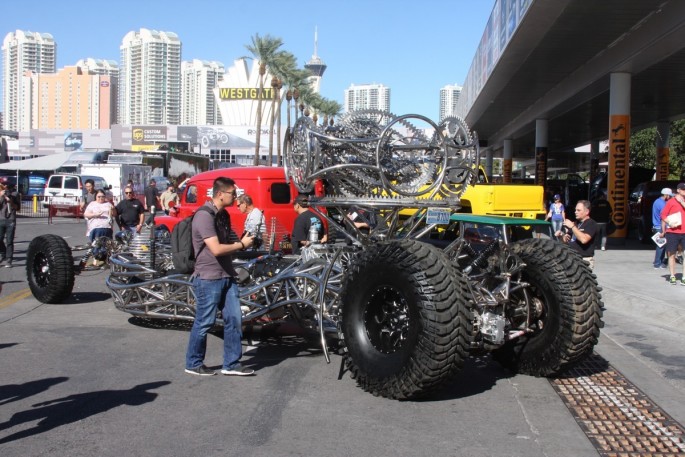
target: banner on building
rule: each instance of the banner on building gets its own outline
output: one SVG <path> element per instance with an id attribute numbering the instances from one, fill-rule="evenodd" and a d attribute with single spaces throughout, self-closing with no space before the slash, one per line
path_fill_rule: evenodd
<path id="1" fill-rule="evenodd" d="M 159 142 L 167 142 L 167 127 L 163 126 L 133 126 L 132 133 L 132 145 L 152 144 Z"/>
<path id="2" fill-rule="evenodd" d="M 260 90 L 259 88 L 229 88 L 223 87 L 219 89 L 219 96 L 220 100 L 256 100 L 260 99 L 265 100 L 272 100 L 274 96 L 274 88 L 266 87 Z"/>
<path id="3" fill-rule="evenodd" d="M 630 156 L 629 152 L 630 124 L 630 115 L 610 115 L 608 171 L 608 179 L 607 198 L 612 208 L 612 221 L 616 228 L 611 237 L 626 239 L 630 217 L 630 213 L 628 208 L 629 182 L 629 168 Z"/>
<path id="4" fill-rule="evenodd" d="M 536 160 L 535 167 L 536 165 L 535 176 L 535 184 L 545 186 L 547 178 L 548 148 L 546 147 L 536 147 Z"/>
<path id="5" fill-rule="evenodd" d="M 503 182 L 506 183 L 511 183 L 512 181 L 512 168 L 513 160 L 511 159 L 503 159 Z"/>
<path id="6" fill-rule="evenodd" d="M 65 132 L 64 137 L 64 151 L 83 151 L 83 136 L 81 132 Z"/>
<path id="7" fill-rule="evenodd" d="M 669 171 L 670 151 L 670 147 L 657 147 L 656 155 L 657 175 L 657 180 L 669 180 Z"/>

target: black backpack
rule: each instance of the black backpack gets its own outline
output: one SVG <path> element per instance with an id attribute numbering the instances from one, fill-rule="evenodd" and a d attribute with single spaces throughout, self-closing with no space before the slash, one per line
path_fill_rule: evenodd
<path id="1" fill-rule="evenodd" d="M 179 222 L 171 233 L 171 242 L 172 260 L 176 273 L 185 274 L 189 274 L 194 271 L 195 261 L 197 257 L 205 245 L 203 244 L 197 254 L 195 255 L 192 240 L 192 222 L 195 214 L 202 210 L 206 211 L 215 216 L 214 211 L 207 206 L 203 205 L 192 215 Z"/>

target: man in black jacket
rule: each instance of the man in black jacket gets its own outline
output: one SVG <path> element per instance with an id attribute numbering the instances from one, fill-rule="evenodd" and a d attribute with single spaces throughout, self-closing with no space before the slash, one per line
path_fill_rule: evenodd
<path id="1" fill-rule="evenodd" d="M 14 240 L 16 225 L 16 211 L 19 209 L 20 201 L 18 194 L 13 191 L 13 186 L 10 184 L 7 186 L 0 184 L 0 263 L 4 263 L 5 268 L 12 268 L 14 245 Z"/>

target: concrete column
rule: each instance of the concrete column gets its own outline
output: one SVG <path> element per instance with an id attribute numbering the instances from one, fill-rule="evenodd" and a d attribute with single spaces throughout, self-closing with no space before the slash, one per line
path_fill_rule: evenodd
<path id="1" fill-rule="evenodd" d="M 535 166 L 535 184 L 545 186 L 547 178 L 548 146 L 548 119 L 536 119 L 536 134 L 535 155 L 536 159 Z"/>
<path id="2" fill-rule="evenodd" d="M 513 150 L 513 140 L 509 139 L 505 139 L 503 142 L 504 147 L 503 156 L 503 183 L 511 183 L 512 181 Z"/>
<path id="3" fill-rule="evenodd" d="M 599 140 L 593 140 L 590 144 L 590 183 L 592 183 L 599 173 Z M 590 196 L 587 197 L 590 198 Z"/>
<path id="4" fill-rule="evenodd" d="M 657 125 L 656 152 L 656 180 L 669 180 L 670 142 L 670 123 L 661 121 Z"/>
<path id="5" fill-rule="evenodd" d="M 493 150 L 489 147 L 486 152 L 486 157 L 485 172 L 489 182 L 492 182 L 493 176 Z"/>
<path id="6" fill-rule="evenodd" d="M 630 158 L 629 154 L 630 124 L 630 107 L 631 75 L 627 73 L 612 73 L 610 76 L 609 141 L 608 196 L 608 200 L 613 209 L 612 220 L 616 228 L 611 237 L 621 239 L 624 243 L 628 233 L 630 214 L 628 206 L 629 186 L 629 164 Z"/>

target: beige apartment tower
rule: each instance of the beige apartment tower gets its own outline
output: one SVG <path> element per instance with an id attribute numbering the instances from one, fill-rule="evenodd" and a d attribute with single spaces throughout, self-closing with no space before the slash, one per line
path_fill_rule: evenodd
<path id="1" fill-rule="evenodd" d="M 108 75 L 89 74 L 80 67 L 74 66 L 65 68 L 54 74 L 33 74 L 28 71 L 24 78 L 30 84 L 32 93 L 31 128 L 36 129 L 109 129 L 114 120 L 114 112 L 115 101 L 113 90 L 112 77 Z"/>

